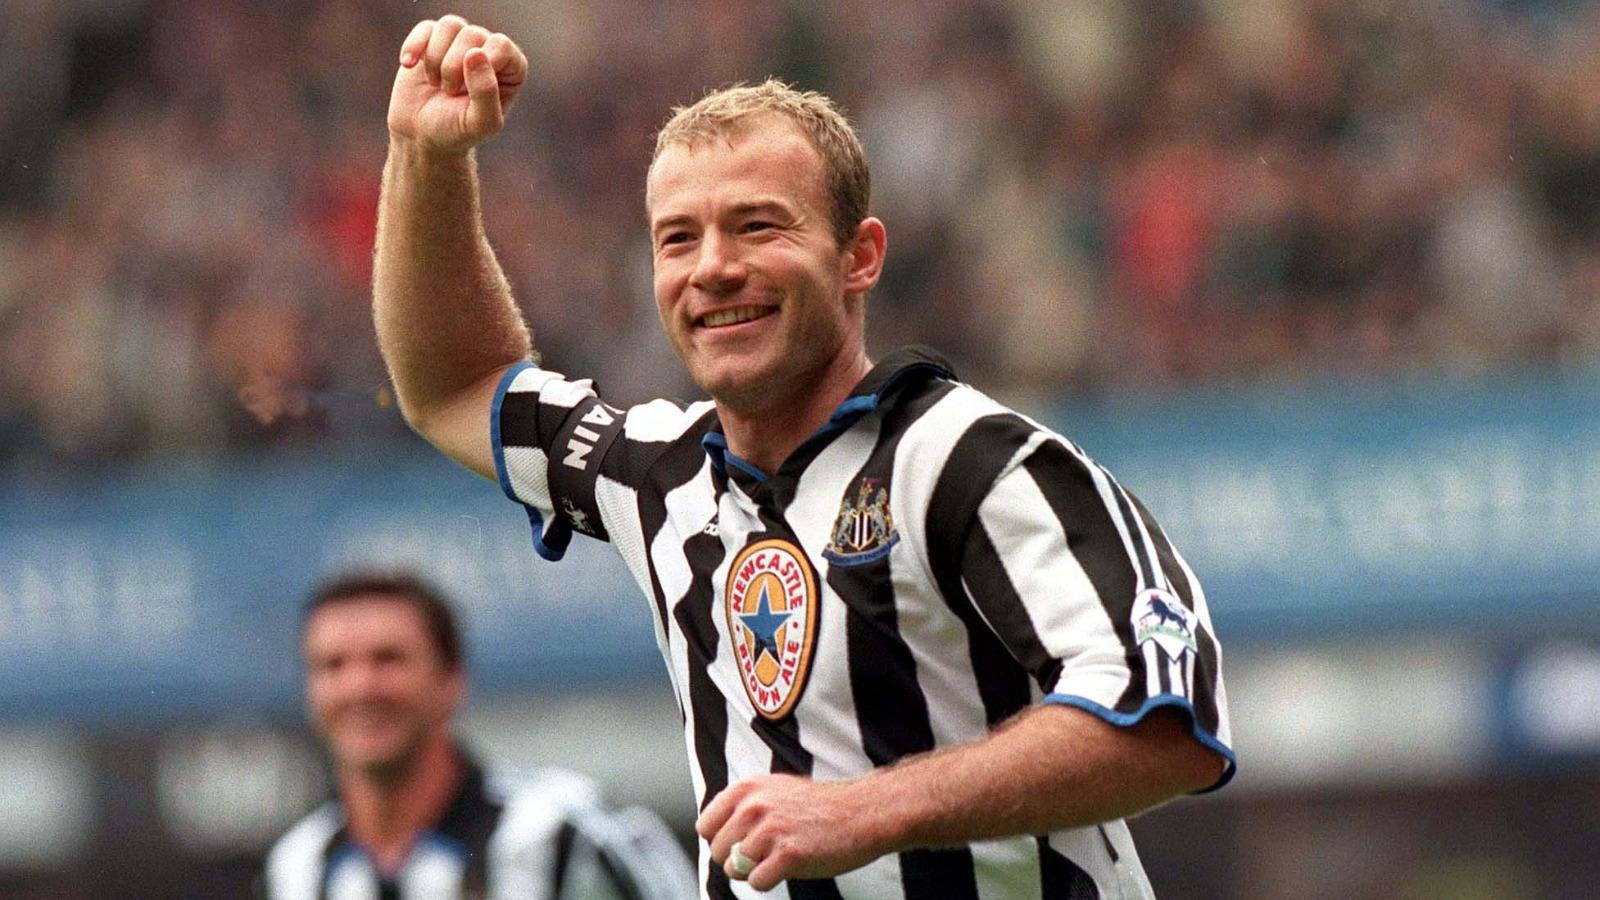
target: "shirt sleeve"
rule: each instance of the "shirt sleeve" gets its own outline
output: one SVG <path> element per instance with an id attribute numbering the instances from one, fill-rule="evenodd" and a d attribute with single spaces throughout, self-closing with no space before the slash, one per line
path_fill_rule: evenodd
<path id="1" fill-rule="evenodd" d="M 1188 715 L 1197 739 L 1227 760 L 1228 768 L 1213 790 L 1231 778 L 1235 765 L 1220 665 L 1220 650 L 1202 586 L 1150 513 L 1102 467 L 1064 438 L 1052 435 L 1029 441 L 1001 471 L 978 502 L 962 538 L 959 587 L 1008 650 L 1033 676 L 1049 702 L 1079 707 L 1117 726 L 1131 726 L 1157 707 L 1175 707 Z"/>
<path id="2" fill-rule="evenodd" d="M 544 559 L 561 559 L 574 531 L 602 540 L 609 539 L 595 493 L 602 461 L 624 428 L 626 413 L 607 405 L 597 396 L 590 379 L 569 380 L 556 373 L 524 363 L 507 372 L 496 393 L 491 418 L 491 435 L 497 477 L 506 495 L 526 508 L 532 526 L 535 549 Z"/>
<path id="3" fill-rule="evenodd" d="M 590 900 L 595 897 L 610 900 L 694 900 L 698 895 L 694 870 L 685 852 L 665 824 L 653 812 L 637 807 L 615 812 L 592 807 L 572 819 L 559 900 Z"/>

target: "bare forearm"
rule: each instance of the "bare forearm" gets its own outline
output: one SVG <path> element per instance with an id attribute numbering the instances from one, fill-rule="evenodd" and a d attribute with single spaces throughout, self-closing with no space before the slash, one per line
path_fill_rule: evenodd
<path id="1" fill-rule="evenodd" d="M 1199 745 L 1187 732 L 1187 723 L 1176 713 L 1158 712 L 1133 729 L 1116 728 L 1074 708 L 1047 706 L 1029 711 L 981 742 L 919 756 L 877 771 L 853 784 L 869 818 L 868 827 L 886 852 L 950 845 L 1016 834 L 1042 834 L 1126 817 L 1213 783 L 1222 771 L 1223 761 Z"/>
<path id="2" fill-rule="evenodd" d="M 1173 710 L 1157 710 L 1129 729 L 1112 726 L 1080 710 L 1052 705 L 1030 710 L 980 741 L 911 758 L 850 781 L 820 782 L 793 775 L 763 775 L 734 783 L 713 799 L 698 819 L 696 829 L 710 844 L 711 856 L 734 878 L 746 876 L 753 887 L 763 891 L 786 879 L 826 877 L 857 868 L 883 855 L 913 849 L 948 846 L 1010 835 L 1040 834 L 1122 818 L 1214 783 L 1224 770 L 1224 761 L 1194 738 L 1186 718 Z M 753 870 L 738 870 L 729 854 L 737 841 L 745 858 L 757 861 Z"/>
<path id="3" fill-rule="evenodd" d="M 507 36 L 467 22 L 457 15 L 419 21 L 402 42 L 387 115 L 391 146 L 383 177 L 374 265 L 374 317 L 380 346 L 406 420 L 435 446 L 476 473 L 494 478 L 495 462 L 488 420 L 500 374 L 509 366 L 531 356 L 531 338 L 483 231 L 474 148 L 502 129 L 506 110 L 525 81 L 528 69 L 525 55 Z"/>
<path id="4" fill-rule="evenodd" d="M 394 141 L 385 167 L 374 263 L 374 314 L 379 343 L 403 410 L 413 423 L 508 365 L 531 356 L 531 338 L 483 230 L 475 161 L 472 155 L 424 152 L 401 141 Z"/>

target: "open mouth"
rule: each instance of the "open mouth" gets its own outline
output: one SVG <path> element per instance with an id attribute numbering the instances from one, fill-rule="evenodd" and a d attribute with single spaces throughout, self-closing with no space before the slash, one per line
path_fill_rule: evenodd
<path id="1" fill-rule="evenodd" d="M 741 306 L 713 311 L 702 316 L 697 321 L 698 326 L 716 328 L 745 323 L 766 317 L 776 312 L 776 308 L 768 306 Z"/>

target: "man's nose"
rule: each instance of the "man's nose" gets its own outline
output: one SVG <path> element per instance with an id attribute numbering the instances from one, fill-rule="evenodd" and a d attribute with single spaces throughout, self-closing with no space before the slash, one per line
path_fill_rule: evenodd
<path id="1" fill-rule="evenodd" d="M 742 285 L 748 273 L 737 244 L 732 238 L 717 231 L 709 231 L 701 238 L 695 268 L 690 280 L 693 286 L 708 293 L 729 293 Z"/>
<path id="2" fill-rule="evenodd" d="M 334 684 L 334 689 L 347 699 L 363 699 L 377 690 L 380 683 L 378 667 L 365 663 L 360 662 L 347 665 L 339 672 Z"/>

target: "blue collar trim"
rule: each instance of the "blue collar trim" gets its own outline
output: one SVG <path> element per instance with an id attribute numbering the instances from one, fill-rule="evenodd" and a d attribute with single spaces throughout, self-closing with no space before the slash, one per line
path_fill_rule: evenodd
<path id="1" fill-rule="evenodd" d="M 725 434 L 719 431 L 711 431 L 703 436 L 701 442 L 704 450 L 720 473 L 726 474 L 727 467 L 731 465 L 735 468 L 758 481 L 766 481 L 770 477 L 757 467 L 743 460 L 729 451 Z"/>
<path id="2" fill-rule="evenodd" d="M 881 378 L 882 383 L 869 392 L 852 394 L 841 402 L 826 421 L 803 444 L 845 429 L 866 414 L 876 410 L 887 396 L 916 377 L 955 377 L 948 364 L 935 354 L 916 347 L 890 355 L 864 379 L 859 391 Z M 766 481 L 770 477 L 758 468 L 729 452 L 725 433 L 714 429 L 702 437 L 702 446 L 719 472 L 725 476 L 729 465 L 758 481 Z"/>

